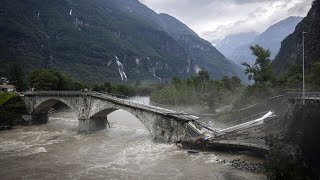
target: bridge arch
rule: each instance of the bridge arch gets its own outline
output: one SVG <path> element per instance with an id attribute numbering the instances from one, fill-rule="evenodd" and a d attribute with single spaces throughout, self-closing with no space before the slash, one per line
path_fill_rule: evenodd
<path id="1" fill-rule="evenodd" d="M 147 113 L 146 112 L 142 112 L 137 109 L 136 109 L 129 107 L 120 107 L 116 108 L 112 107 L 105 107 L 107 108 L 102 109 L 94 114 L 90 117 L 91 120 L 100 121 L 108 120 L 106 119 L 108 115 L 118 110 L 122 110 L 130 114 L 139 120 L 146 128 L 150 133 L 153 137 L 155 134 L 154 128 L 155 128 L 154 118 L 159 118 L 155 116 Z M 103 122 L 99 122 L 100 126 L 104 123 Z M 162 132 L 163 136 L 165 132 L 163 130 Z"/>
<path id="2" fill-rule="evenodd" d="M 31 113 L 32 115 L 36 115 L 47 114 L 50 109 L 55 105 L 60 102 L 68 106 L 72 111 L 78 115 L 79 115 L 79 109 L 76 107 L 71 103 L 69 101 L 62 98 L 46 98 L 48 99 L 43 99 L 37 102 L 34 106 L 34 108 L 32 112 Z"/>
<path id="3" fill-rule="evenodd" d="M 29 113 L 23 117 L 32 124 L 34 124 L 42 120 L 48 120 L 48 113 L 49 109 L 59 102 L 61 102 L 71 108 L 78 117 L 78 133 L 90 133 L 94 131 L 106 128 L 107 115 L 117 110 L 123 110 L 138 118 L 147 129 L 155 140 L 163 140 L 166 142 L 175 142 L 188 134 L 186 133 L 189 122 L 197 118 L 198 117 L 181 114 L 175 114 L 174 111 L 169 110 L 152 106 L 149 106 L 122 99 L 116 98 L 107 94 L 104 94 L 92 92 L 85 92 L 45 91 L 41 92 L 29 92 L 24 94 L 23 98 Z"/>

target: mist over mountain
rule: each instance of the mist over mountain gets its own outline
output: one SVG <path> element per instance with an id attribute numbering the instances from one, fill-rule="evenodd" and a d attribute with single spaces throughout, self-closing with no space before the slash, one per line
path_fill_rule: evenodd
<path id="1" fill-rule="evenodd" d="M 0 67 L 0 75 L 6 75 L 9 64 L 21 64 L 27 72 L 37 68 L 49 68 L 58 69 L 80 80 L 90 82 L 145 80 L 157 81 L 161 79 L 170 79 L 174 76 L 183 77 L 193 74 L 202 69 L 207 69 L 213 78 L 220 78 L 225 75 L 230 76 L 236 75 L 243 78 L 243 74 L 241 68 L 226 58 L 208 42 L 202 39 L 188 27 L 176 19 L 166 14 L 158 14 L 136 0 L 57 0 L 53 1 L 21 0 L 12 1 L 4 0 L 0 2 L 0 27 L 1 31 L 0 38 L 0 63 L 6 65 Z"/>
<path id="2" fill-rule="evenodd" d="M 302 32 L 308 32 L 305 35 L 305 46 L 306 70 L 308 71 L 313 63 L 320 61 L 320 4 L 320 0 L 315 0 L 311 9 L 308 14 L 297 26 L 294 32 L 287 37 L 281 44 L 281 48 L 273 63 L 275 70 L 278 74 L 287 72 L 291 66 L 302 66 Z"/>
<path id="3" fill-rule="evenodd" d="M 218 43 L 215 47 L 224 55 L 228 58 L 230 58 L 232 54 L 237 47 L 244 46 L 244 45 L 246 46 L 252 42 L 259 34 L 256 32 L 245 32 L 243 33 L 233 34 L 226 37 Z"/>
<path id="4" fill-rule="evenodd" d="M 251 54 L 250 45 L 258 44 L 271 51 L 271 59 L 274 59 L 278 52 L 279 52 L 281 44 L 281 41 L 295 30 L 296 25 L 302 20 L 302 17 L 294 17 L 292 16 L 275 24 L 270 27 L 265 31 L 256 37 L 254 39 L 252 42 L 235 47 L 231 55 L 226 56 L 233 61 L 238 64 L 240 64 L 243 62 L 247 62 L 250 64 L 254 63 L 255 59 L 255 57 Z"/>

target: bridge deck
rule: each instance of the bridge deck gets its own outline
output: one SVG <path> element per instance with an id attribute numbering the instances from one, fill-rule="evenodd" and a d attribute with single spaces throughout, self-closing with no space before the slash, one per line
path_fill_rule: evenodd
<path id="1" fill-rule="evenodd" d="M 320 100 L 320 92 L 305 92 L 304 97 L 303 98 L 303 93 L 301 92 L 291 92 L 287 93 L 287 94 L 289 98 L 289 99 L 304 100 L 302 99 L 309 100 L 316 100 L 316 101 Z"/>
<path id="2" fill-rule="evenodd" d="M 171 117 L 178 119 L 182 121 L 191 121 L 199 119 L 198 117 L 192 115 L 188 115 L 184 113 L 181 113 L 167 109 L 150 105 L 148 105 L 140 103 L 125 99 L 118 98 L 113 95 L 95 92 L 91 92 L 71 91 L 35 91 L 31 92 L 27 92 L 23 95 L 28 96 L 90 96 L 110 101 L 117 104 L 123 105 L 140 109 L 147 111 L 150 111 L 159 114 Z"/>

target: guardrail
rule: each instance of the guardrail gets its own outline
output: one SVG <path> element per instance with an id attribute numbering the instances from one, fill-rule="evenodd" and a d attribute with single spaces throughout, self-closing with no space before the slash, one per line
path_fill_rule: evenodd
<path id="1" fill-rule="evenodd" d="M 125 95 L 113 93 L 104 92 L 88 91 L 30 91 L 22 93 L 25 95 L 33 95 L 48 96 L 46 95 L 52 96 L 56 95 L 59 96 L 63 96 L 74 95 L 72 96 L 79 95 L 97 95 L 101 94 L 110 96 L 121 99 L 125 99 L 126 100 L 130 98 L 130 97 Z M 138 100 L 130 100 L 139 104 L 142 104 L 150 106 L 157 106 L 165 108 L 175 108 L 171 106 L 158 103 L 150 102 L 150 104 L 147 104 Z"/>
<path id="2" fill-rule="evenodd" d="M 305 99 L 319 99 L 320 101 L 320 92 L 305 92 Z M 289 98 L 292 99 L 303 99 L 303 92 L 289 92 L 287 93 Z"/>
<path id="3" fill-rule="evenodd" d="M 130 97 L 124 95 L 112 93 L 101 92 L 91 91 L 29 91 L 22 94 L 27 95 L 80 95 L 97 94 L 104 94 L 112 96 L 123 99 L 127 99 Z"/>
<path id="4" fill-rule="evenodd" d="M 38 95 L 42 96 L 45 95 L 56 96 L 54 95 L 59 96 L 78 95 L 85 95 L 90 93 L 91 92 L 77 91 L 30 91 L 22 93 L 25 95 Z"/>

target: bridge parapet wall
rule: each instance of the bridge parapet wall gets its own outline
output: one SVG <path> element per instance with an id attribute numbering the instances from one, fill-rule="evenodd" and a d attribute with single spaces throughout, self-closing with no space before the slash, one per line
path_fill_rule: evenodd
<path id="1" fill-rule="evenodd" d="M 287 92 L 288 98 L 289 100 L 293 100 L 294 102 L 297 101 L 302 101 L 304 98 L 306 102 L 308 102 L 315 101 L 320 102 L 320 92 L 305 92 L 303 95 L 303 92 L 289 92 L 288 94 Z"/>
<path id="2" fill-rule="evenodd" d="M 107 116 L 109 114 L 116 110 L 121 109 L 130 113 L 139 119 L 149 131 L 154 139 L 155 139 L 167 142 L 174 142 L 183 138 L 186 134 L 187 122 L 197 118 L 195 117 L 189 117 L 186 115 L 175 115 L 173 111 L 156 107 L 143 105 L 104 94 L 88 92 L 53 91 L 43 91 L 41 92 L 31 92 L 25 93 L 24 100 L 26 105 L 33 120 L 44 122 L 49 109 L 58 102 L 62 102 L 68 106 L 77 114 L 79 121 L 79 132 L 85 132 L 87 133 L 96 130 L 106 128 Z"/>

